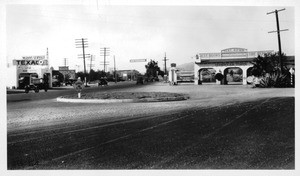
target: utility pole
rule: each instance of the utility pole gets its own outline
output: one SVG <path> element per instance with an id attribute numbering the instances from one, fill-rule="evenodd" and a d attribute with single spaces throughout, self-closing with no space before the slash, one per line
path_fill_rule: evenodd
<path id="1" fill-rule="evenodd" d="M 91 71 L 93 64 L 92 66 L 92 62 L 94 58 L 93 56 L 95 55 L 91 55 L 90 60 L 90 71 Z"/>
<path id="2" fill-rule="evenodd" d="M 279 53 L 280 60 L 281 72 L 283 69 L 282 54 L 281 47 L 280 32 L 282 31 L 286 31 L 289 29 L 280 30 L 279 24 L 278 13 L 280 11 L 286 10 L 284 9 L 277 10 L 277 8 L 275 11 L 269 12 L 268 11 L 267 15 L 274 13 L 275 13 L 277 26 L 277 31 L 271 31 L 267 33 L 272 33 L 277 32 L 278 37 L 278 41 Z"/>
<path id="3" fill-rule="evenodd" d="M 110 51 L 109 48 L 105 47 L 104 48 L 100 48 L 100 56 L 104 56 L 104 62 L 103 63 L 104 67 L 103 71 L 104 69 L 104 74 L 106 71 L 106 65 L 110 65 L 106 62 L 106 56 L 109 56 L 110 52 L 109 54 Z"/>
<path id="4" fill-rule="evenodd" d="M 82 59 L 83 57 L 84 67 L 84 71 L 85 83 L 86 83 L 85 87 L 89 87 L 87 86 L 86 73 L 86 67 L 85 60 L 86 56 L 85 52 L 85 48 L 88 47 L 87 39 L 86 38 L 83 38 L 79 39 L 75 39 L 75 42 L 76 48 L 82 48 L 83 50 Z M 79 58 L 81 58 L 81 55 L 79 55 Z"/>
<path id="5" fill-rule="evenodd" d="M 116 68 L 115 55 L 114 56 L 114 71 L 115 83 L 117 83 L 117 79 Z"/>
<path id="6" fill-rule="evenodd" d="M 94 67 L 94 65 L 92 63 L 93 60 L 94 62 L 94 57 L 93 56 L 95 55 L 91 55 L 90 60 L 90 65 L 89 63 L 90 68 L 89 75 L 89 84 L 91 80 L 91 71 L 92 67 Z"/>
<path id="7" fill-rule="evenodd" d="M 67 58 L 64 58 L 64 66 L 67 66 Z"/>
<path id="8" fill-rule="evenodd" d="M 165 56 L 163 62 L 164 60 L 165 73 L 163 74 L 167 75 L 167 70 L 166 61 L 169 59 L 166 59 L 166 53 L 165 51 Z"/>

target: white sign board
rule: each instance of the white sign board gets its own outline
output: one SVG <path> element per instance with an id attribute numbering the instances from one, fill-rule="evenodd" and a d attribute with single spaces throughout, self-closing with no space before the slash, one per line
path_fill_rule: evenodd
<path id="1" fill-rule="evenodd" d="M 40 55 L 42 56 L 22 56 L 22 59 L 18 60 L 13 60 L 13 65 L 24 66 L 48 66 L 48 61 L 44 55 Z"/>
<path id="2" fill-rule="evenodd" d="M 147 59 L 131 59 L 130 62 L 147 62 Z"/>

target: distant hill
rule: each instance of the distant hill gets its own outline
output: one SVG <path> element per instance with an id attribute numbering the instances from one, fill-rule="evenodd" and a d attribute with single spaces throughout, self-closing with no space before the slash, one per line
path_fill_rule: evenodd
<path id="1" fill-rule="evenodd" d="M 176 66 L 176 68 L 177 68 L 183 71 L 194 71 L 194 62 L 189 62 L 191 63 L 187 63 Z"/>

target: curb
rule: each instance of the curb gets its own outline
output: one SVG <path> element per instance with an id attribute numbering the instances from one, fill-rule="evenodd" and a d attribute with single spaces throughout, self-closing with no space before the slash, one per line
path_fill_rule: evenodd
<path id="1" fill-rule="evenodd" d="M 190 97 L 181 96 L 179 97 L 170 97 L 152 98 L 132 99 L 71 99 L 59 97 L 56 100 L 59 102 L 76 103 L 125 103 L 142 102 L 156 102 L 173 101 L 179 101 L 186 100 Z"/>
<path id="2" fill-rule="evenodd" d="M 59 102 L 76 103 L 119 103 L 130 102 L 134 102 L 134 100 L 132 99 L 70 99 L 59 97 L 56 100 Z"/>

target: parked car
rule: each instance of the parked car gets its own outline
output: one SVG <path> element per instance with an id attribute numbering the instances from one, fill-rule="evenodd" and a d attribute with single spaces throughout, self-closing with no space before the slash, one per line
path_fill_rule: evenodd
<path id="1" fill-rule="evenodd" d="M 65 82 L 66 87 L 68 85 L 72 86 L 72 85 L 77 81 L 73 79 L 69 79 L 69 80 Z"/>
<path id="2" fill-rule="evenodd" d="M 144 78 L 142 76 L 138 76 L 140 77 L 137 77 L 137 81 L 136 84 L 144 84 Z"/>
<path id="3" fill-rule="evenodd" d="M 121 77 L 118 77 L 117 80 L 118 82 L 125 81 L 125 79 Z"/>
<path id="4" fill-rule="evenodd" d="M 56 80 L 58 79 L 53 79 L 52 82 L 52 87 L 60 87 L 61 84 L 60 81 Z"/>
<path id="5" fill-rule="evenodd" d="M 34 90 L 35 93 L 38 93 L 39 91 L 39 86 L 41 83 L 40 79 L 39 78 L 31 77 L 30 76 L 30 80 L 29 85 L 28 83 L 25 87 L 25 93 L 29 93 L 30 90 Z"/>
<path id="6" fill-rule="evenodd" d="M 98 86 L 105 86 L 106 85 L 107 86 L 108 85 L 108 81 L 106 79 L 102 78 L 101 77 L 98 83 Z"/>
<path id="7" fill-rule="evenodd" d="M 115 79 L 112 77 L 108 77 L 106 80 L 109 82 L 115 82 Z"/>

